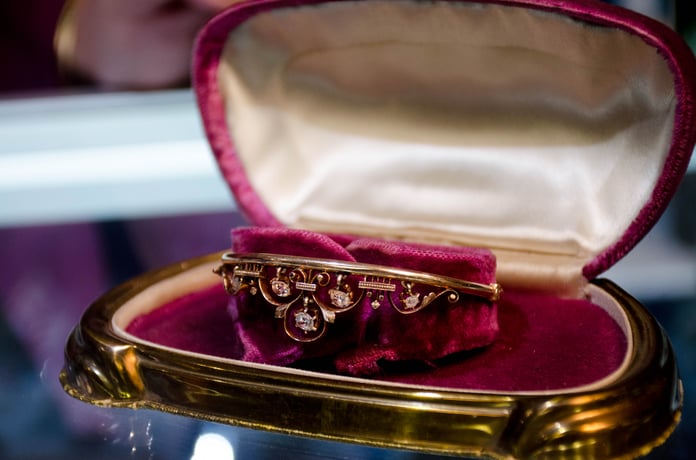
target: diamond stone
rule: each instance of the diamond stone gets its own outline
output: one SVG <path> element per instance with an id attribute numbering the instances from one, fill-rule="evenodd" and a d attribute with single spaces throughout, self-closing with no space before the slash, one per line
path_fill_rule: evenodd
<path id="1" fill-rule="evenodd" d="M 331 303 L 335 306 L 339 308 L 345 308 L 349 306 L 352 300 L 352 296 L 349 292 L 345 292 L 337 289 L 330 289 L 329 294 L 331 299 Z"/>
<path id="2" fill-rule="evenodd" d="M 411 294 L 403 300 L 405 307 L 409 309 L 412 309 L 418 306 L 420 300 L 419 299 L 420 294 Z"/>
<path id="3" fill-rule="evenodd" d="M 290 295 L 290 285 L 286 282 L 277 278 L 271 279 L 271 289 L 277 296 L 282 297 L 286 297 Z"/>
<path id="4" fill-rule="evenodd" d="M 234 293 L 238 292 L 241 287 L 242 282 L 240 277 L 238 276 L 233 276 L 231 282 L 231 288 Z"/>
<path id="5" fill-rule="evenodd" d="M 317 330 L 317 324 L 316 317 L 305 311 L 299 311 L 295 313 L 295 323 L 296 327 L 305 332 L 313 332 Z"/>

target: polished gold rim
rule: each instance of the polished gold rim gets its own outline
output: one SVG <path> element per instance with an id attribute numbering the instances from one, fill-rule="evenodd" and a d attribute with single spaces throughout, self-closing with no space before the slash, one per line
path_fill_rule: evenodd
<path id="1" fill-rule="evenodd" d="M 629 458 L 645 453 L 663 441 L 675 426 L 682 400 L 674 356 L 665 334 L 646 310 L 611 282 L 599 280 L 596 284 L 623 304 L 635 346 L 625 371 L 606 386 L 586 391 L 540 394 L 492 394 L 407 385 L 395 385 L 252 364 L 181 352 L 136 340 L 115 329 L 113 317 L 125 303 L 149 287 L 197 267 L 216 266 L 219 253 L 150 273 L 116 287 L 91 306 L 70 337 L 66 349 L 66 364 L 60 378 L 66 391 L 80 400 L 103 406 L 144 407 L 218 422 L 311 437 L 383 447 L 452 454 L 504 458 Z"/>

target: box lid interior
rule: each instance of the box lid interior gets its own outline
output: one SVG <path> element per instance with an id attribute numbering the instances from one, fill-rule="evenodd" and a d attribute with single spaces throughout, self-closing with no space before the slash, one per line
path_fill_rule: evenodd
<path id="1" fill-rule="evenodd" d="M 302 228 L 329 233 L 365 235 L 432 243 L 489 247 L 497 254 L 500 282 L 524 287 L 554 286 L 572 293 L 616 262 L 642 238 L 661 215 L 686 168 L 694 144 L 693 87 L 696 76 L 692 54 L 671 30 L 644 17 L 597 2 L 525 1 L 430 2 L 404 1 L 276 1 L 253 1 L 231 9 L 209 24 L 199 38 L 194 78 L 204 123 L 222 172 L 245 213 L 254 224 Z"/>

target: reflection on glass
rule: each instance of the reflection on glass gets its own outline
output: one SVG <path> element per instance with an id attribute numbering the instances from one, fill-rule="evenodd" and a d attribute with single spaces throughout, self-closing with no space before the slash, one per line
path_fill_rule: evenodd
<path id="1" fill-rule="evenodd" d="M 235 456 L 233 447 L 229 441 L 223 435 L 211 432 L 206 433 L 202 433 L 195 442 L 192 455 L 190 460 L 234 460 Z"/>

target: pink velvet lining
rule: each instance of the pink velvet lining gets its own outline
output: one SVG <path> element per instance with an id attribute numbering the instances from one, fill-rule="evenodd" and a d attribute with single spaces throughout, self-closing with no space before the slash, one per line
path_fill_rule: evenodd
<path id="1" fill-rule="evenodd" d="M 147 314 L 136 317 L 127 327 L 127 331 L 137 337 L 157 344 L 185 351 L 227 358 L 239 358 L 241 350 L 238 339 L 233 332 L 233 322 L 226 309 L 228 295 L 221 286 L 216 286 L 181 297 Z"/>
<path id="2" fill-rule="evenodd" d="M 602 309 L 586 300 L 563 299 L 538 293 L 511 292 L 507 291 L 498 306 L 500 335 L 492 345 L 472 351 L 459 353 L 427 363 L 404 362 L 387 367 L 372 379 L 459 389 L 498 391 L 531 391 L 558 390 L 590 384 L 618 369 L 627 351 L 626 337 L 614 320 Z M 242 355 L 241 339 L 234 333 L 234 320 L 228 313 L 228 296 L 220 285 L 185 296 L 137 318 L 127 327 L 128 332 L 144 340 L 186 351 L 201 353 L 220 358 L 240 359 Z M 292 366 L 330 372 L 336 372 L 331 364 L 311 361 L 299 361 Z"/>

